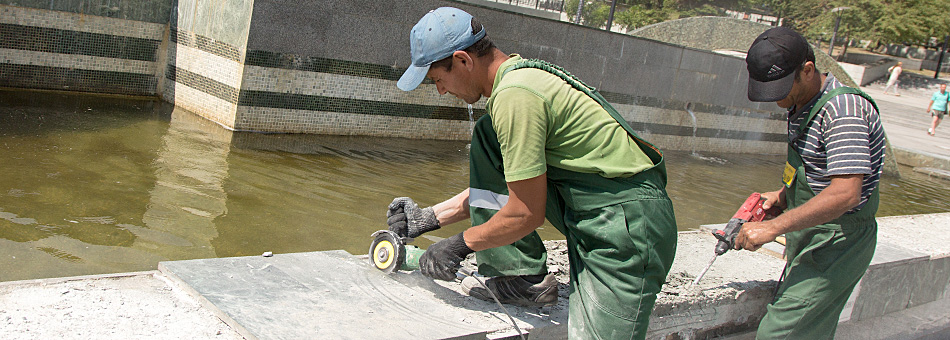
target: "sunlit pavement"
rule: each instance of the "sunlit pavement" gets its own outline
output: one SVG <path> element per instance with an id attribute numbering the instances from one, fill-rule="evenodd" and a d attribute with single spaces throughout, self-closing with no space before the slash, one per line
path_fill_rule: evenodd
<path id="1" fill-rule="evenodd" d="M 936 136 L 927 135 L 927 130 L 930 126 L 932 118 L 926 110 L 933 92 L 938 90 L 938 81 L 947 82 L 944 78 L 940 80 L 925 81 L 920 86 L 903 88 L 899 90 L 900 96 L 896 96 L 891 93 L 883 94 L 884 87 L 881 81 L 870 84 L 861 88 L 873 98 L 878 105 L 887 136 L 892 146 L 910 151 L 918 151 L 950 159 L 950 120 L 945 118 L 936 131 Z"/>

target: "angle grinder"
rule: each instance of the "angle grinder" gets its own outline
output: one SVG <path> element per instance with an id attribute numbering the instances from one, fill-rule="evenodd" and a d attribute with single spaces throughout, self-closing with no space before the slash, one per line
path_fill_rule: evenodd
<path id="1" fill-rule="evenodd" d="M 378 269 L 388 274 L 392 273 L 398 270 L 411 271 L 419 269 L 419 260 L 425 250 L 412 245 L 405 245 L 406 241 L 389 230 L 379 230 L 372 234 L 374 239 L 370 246 L 369 253 L 369 258 L 372 265 Z"/>
<path id="2" fill-rule="evenodd" d="M 407 240 L 411 243 L 412 239 L 405 239 L 388 230 L 379 230 L 372 234 L 374 239 L 370 246 L 369 253 L 369 260 L 373 266 L 387 274 L 390 274 L 398 270 L 409 271 L 419 270 L 420 266 L 419 261 L 425 250 L 412 245 L 406 245 Z M 475 278 L 482 287 L 489 292 L 494 300 L 509 318 L 515 328 L 522 339 L 525 339 L 524 334 L 513 318 L 507 310 L 500 302 L 493 292 L 486 286 L 483 280 L 474 276 L 474 273 L 466 268 L 462 267 L 456 275 L 460 277 L 465 276 L 469 276 Z"/>

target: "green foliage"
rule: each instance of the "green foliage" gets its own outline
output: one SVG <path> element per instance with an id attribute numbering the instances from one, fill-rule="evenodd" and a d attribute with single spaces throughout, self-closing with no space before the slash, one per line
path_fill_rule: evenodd
<path id="1" fill-rule="evenodd" d="M 640 5 L 636 5 L 623 12 L 615 13 L 615 22 L 627 30 L 631 30 L 664 21 L 669 18 L 669 14 L 665 11 L 661 9 L 647 9 Z"/>
<path id="2" fill-rule="evenodd" d="M 704 4 L 704 5 L 697 7 L 692 8 L 683 12 L 685 14 L 681 16 L 683 17 L 706 16 L 721 16 L 725 14 L 725 10 L 710 4 Z"/>
<path id="3" fill-rule="evenodd" d="M 575 18 L 577 13 L 579 2 L 579 0 L 566 0 L 563 6 L 565 12 L 571 19 Z"/>
<path id="4" fill-rule="evenodd" d="M 599 28 L 605 27 L 609 14 L 610 6 L 602 3 L 594 3 L 587 6 L 591 9 L 589 11 L 585 11 L 585 15 L 582 16 L 583 24 L 587 26 Z"/>
<path id="5" fill-rule="evenodd" d="M 610 7 L 609 3 L 589 1 L 585 1 L 581 14 L 581 24 L 591 27 L 600 28 L 604 27 L 609 16 Z M 565 11 L 571 19 L 576 18 L 579 0 L 567 0 L 564 5 Z"/>
<path id="6" fill-rule="evenodd" d="M 783 19 L 783 24 L 801 33 L 811 40 L 822 38 L 827 41 L 834 30 L 835 21 L 841 18 L 837 36 L 869 40 L 885 43 L 899 43 L 926 44 L 933 36 L 941 43 L 944 36 L 950 34 L 950 1 L 946 0 L 618 0 L 614 21 L 629 30 L 668 20 L 696 16 L 724 15 L 725 9 L 771 15 Z M 581 18 L 583 24 L 594 27 L 602 27 L 609 13 L 610 0 L 585 0 L 585 6 Z M 565 11 L 572 17 L 576 15 L 578 0 L 566 0 Z M 831 12 L 836 7 L 847 7 L 848 9 Z"/>
<path id="7" fill-rule="evenodd" d="M 825 39 L 829 39 L 834 29 L 835 22 L 840 15 L 839 36 L 849 35 L 854 38 L 873 40 L 885 43 L 924 43 L 931 37 L 942 37 L 950 32 L 950 1 L 942 0 L 755 0 L 739 0 L 736 8 L 740 10 L 754 10 L 768 13 L 785 19 L 785 25 L 793 28 L 810 38 L 820 38 L 824 33 Z M 847 7 L 848 9 L 832 12 L 832 8 Z"/>

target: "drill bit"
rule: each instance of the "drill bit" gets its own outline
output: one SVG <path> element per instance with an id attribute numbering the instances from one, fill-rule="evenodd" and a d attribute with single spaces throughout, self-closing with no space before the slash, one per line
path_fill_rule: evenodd
<path id="1" fill-rule="evenodd" d="M 717 258 L 718 258 L 719 254 L 714 254 L 708 265 L 704 268 L 702 272 L 697 276 L 695 280 L 690 283 L 687 287 L 687 289 L 691 288 L 691 287 L 699 282 L 710 268 Z"/>

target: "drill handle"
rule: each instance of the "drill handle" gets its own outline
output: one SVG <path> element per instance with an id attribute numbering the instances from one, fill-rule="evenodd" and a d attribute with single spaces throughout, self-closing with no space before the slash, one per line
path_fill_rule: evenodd
<path id="1" fill-rule="evenodd" d="M 741 230 L 743 224 L 750 221 L 757 222 L 763 220 L 766 215 L 766 211 L 762 207 L 765 201 L 758 192 L 751 194 L 741 206 L 727 224 L 723 230 L 717 230 L 712 233 L 719 241 L 717 244 L 715 251 L 717 255 L 722 255 L 734 247 L 735 238 Z"/>
<path id="2" fill-rule="evenodd" d="M 723 230 L 716 230 L 713 234 L 719 241 L 717 244 L 715 251 L 717 255 L 722 255 L 734 247 L 735 238 L 741 229 L 742 225 L 747 221 L 740 219 L 732 218 Z"/>

